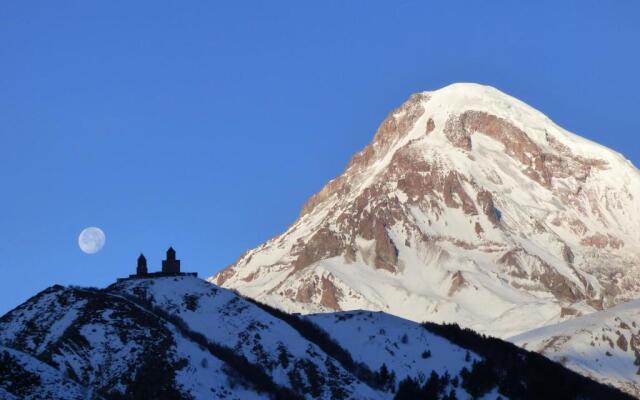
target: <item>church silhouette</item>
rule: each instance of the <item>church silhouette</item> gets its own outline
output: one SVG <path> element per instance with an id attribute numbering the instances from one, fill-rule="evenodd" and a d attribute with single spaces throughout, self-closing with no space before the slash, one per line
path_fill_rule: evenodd
<path id="1" fill-rule="evenodd" d="M 146 257 L 141 253 L 137 260 L 136 273 L 131 275 L 127 278 L 121 278 L 117 280 L 120 281 L 127 279 L 146 278 L 173 276 L 197 276 L 197 272 L 181 272 L 181 264 L 180 260 L 176 258 L 176 251 L 170 246 L 166 253 L 166 259 L 162 261 L 161 267 L 161 271 L 157 272 L 148 272 Z"/>

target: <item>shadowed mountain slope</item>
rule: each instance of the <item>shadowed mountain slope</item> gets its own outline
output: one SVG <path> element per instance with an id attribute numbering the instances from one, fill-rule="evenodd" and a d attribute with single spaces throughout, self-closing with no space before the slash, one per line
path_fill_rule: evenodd
<path id="1" fill-rule="evenodd" d="M 288 314 L 191 276 L 177 276 L 122 280 L 104 289 L 52 286 L 0 318 L 0 393 L 7 398 L 34 399 L 42 398 L 153 399 L 269 398 L 280 399 L 390 399 L 403 394 L 399 389 L 408 385 L 423 386 L 440 394 L 462 399 L 509 390 L 508 378 L 533 382 L 546 377 L 570 383 L 569 388 L 582 385 L 585 389 L 556 392 L 567 398 L 598 398 L 594 393 L 606 393 L 609 398 L 627 398 L 621 392 L 586 379 L 550 361 L 535 370 L 527 370 L 516 375 L 502 364 L 491 364 L 495 376 L 478 386 L 477 379 L 481 367 L 490 361 L 486 355 L 413 322 L 381 313 L 365 311 L 305 316 Z M 438 387 L 432 387 L 433 377 L 437 377 Z M 472 332 L 466 332 L 468 337 L 480 337 Z"/>

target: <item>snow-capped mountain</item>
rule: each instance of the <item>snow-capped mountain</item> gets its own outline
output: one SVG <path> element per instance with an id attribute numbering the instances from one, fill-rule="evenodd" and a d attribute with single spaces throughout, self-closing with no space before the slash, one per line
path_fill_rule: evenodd
<path id="1" fill-rule="evenodd" d="M 209 279 L 213 282 L 287 311 L 307 313 L 358 309 L 379 310 L 416 321 L 454 322 L 499 337 L 507 337 L 574 316 L 604 309 L 640 296 L 640 173 L 629 161 L 614 151 L 565 131 L 537 110 L 493 88 L 474 84 L 455 84 L 435 91 L 415 94 L 385 119 L 369 145 L 353 157 L 343 174 L 330 181 L 305 204 L 299 217 L 284 233 L 245 253 L 233 264 Z"/>
<path id="2" fill-rule="evenodd" d="M 412 399 L 436 393 L 441 398 L 465 399 L 491 397 L 532 399 L 553 397 L 595 399 L 628 399 L 625 394 L 572 372 L 537 354 L 520 349 L 509 343 L 485 338 L 455 327 L 427 326 L 378 312 L 361 311 L 305 316 L 287 314 L 192 276 L 166 276 L 122 280 L 104 289 L 52 286 L 0 318 L 0 396 L 4 399 L 263 399 Z M 538 385 L 543 378 L 549 385 Z"/>
<path id="3" fill-rule="evenodd" d="M 536 351 L 554 360 L 579 373 L 590 377 L 601 382 L 613 385 L 640 398 L 640 301 L 632 301 L 601 311 L 521 334 L 509 340 L 529 350 Z"/>

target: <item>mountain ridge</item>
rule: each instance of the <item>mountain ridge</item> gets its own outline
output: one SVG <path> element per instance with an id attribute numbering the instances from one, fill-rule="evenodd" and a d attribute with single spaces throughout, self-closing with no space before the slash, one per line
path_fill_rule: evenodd
<path id="1" fill-rule="evenodd" d="M 485 339 L 474 333 L 443 326 L 441 331 L 382 313 L 364 311 L 306 316 L 289 315 L 192 276 L 123 279 L 104 289 L 54 286 L 43 291 L 0 318 L 0 394 L 8 399 L 54 398 L 59 399 L 188 399 L 221 398 L 258 399 L 275 398 L 338 399 L 343 398 L 376 399 L 407 398 L 409 392 L 434 393 L 447 398 L 468 399 L 501 393 L 507 398 L 532 399 L 539 395 L 556 395 L 566 398 L 630 398 L 624 393 L 581 376 L 535 354 L 513 348 L 501 341 L 493 342 L 504 357 L 494 357 L 495 351 L 480 355 L 471 347 Z M 542 379 L 558 384 L 536 385 Z M 469 344 L 456 344 L 457 339 Z"/>

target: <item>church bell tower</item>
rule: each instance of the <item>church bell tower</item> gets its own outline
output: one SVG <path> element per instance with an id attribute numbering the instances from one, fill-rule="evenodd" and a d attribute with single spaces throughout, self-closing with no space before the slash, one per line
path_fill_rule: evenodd
<path id="1" fill-rule="evenodd" d="M 139 276 L 146 276 L 148 273 L 147 265 L 147 261 L 144 255 L 141 253 L 137 260 L 137 264 L 136 275 Z"/>
<path id="2" fill-rule="evenodd" d="M 166 253 L 166 259 L 162 261 L 162 273 L 173 274 L 180 273 L 180 260 L 176 259 L 176 252 L 171 246 Z"/>

